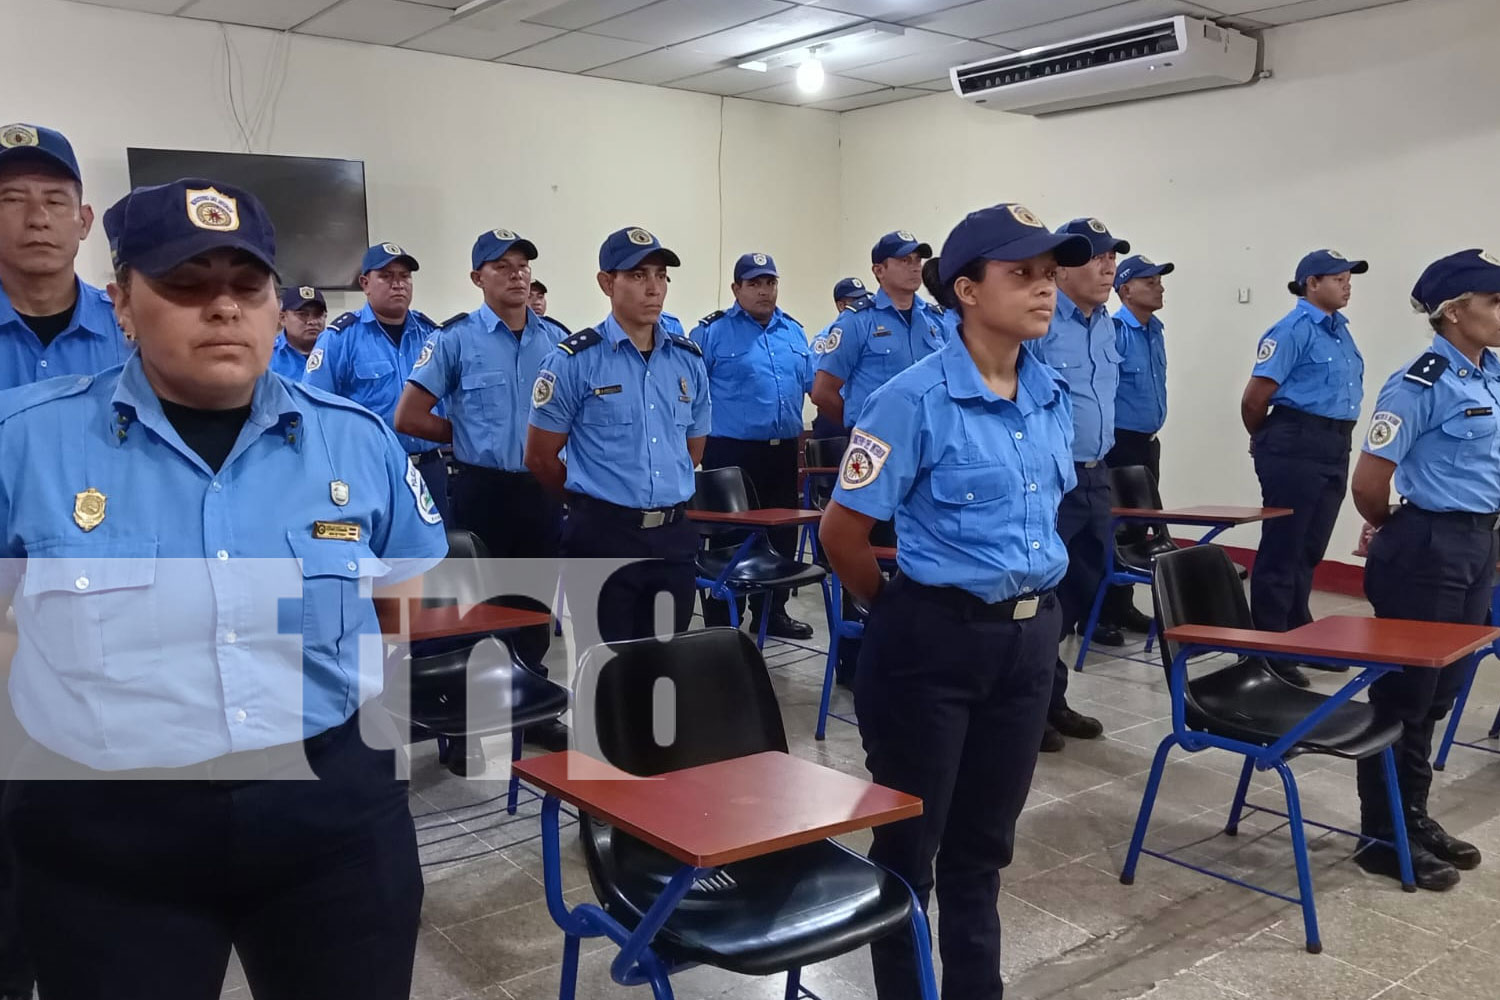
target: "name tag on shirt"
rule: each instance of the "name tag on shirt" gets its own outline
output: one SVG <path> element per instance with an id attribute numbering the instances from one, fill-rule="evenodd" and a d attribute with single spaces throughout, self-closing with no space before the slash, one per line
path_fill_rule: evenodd
<path id="1" fill-rule="evenodd" d="M 318 540 L 331 540 L 359 542 L 361 538 L 361 525 L 356 522 L 342 522 L 316 521 L 313 526 L 313 537 Z"/>
<path id="2" fill-rule="evenodd" d="M 593 388 L 593 394 L 597 397 L 620 393 L 624 390 L 620 384 L 605 386 Z"/>
<path id="3" fill-rule="evenodd" d="M 883 337 L 892 335 L 892 331 L 883 327 L 878 327 L 873 333 L 873 337 Z"/>
<path id="4" fill-rule="evenodd" d="M 1493 415 L 1493 409 L 1490 407 L 1476 407 L 1474 408 L 1469 408 L 1464 411 L 1464 415 L 1468 417 L 1489 416 Z"/>

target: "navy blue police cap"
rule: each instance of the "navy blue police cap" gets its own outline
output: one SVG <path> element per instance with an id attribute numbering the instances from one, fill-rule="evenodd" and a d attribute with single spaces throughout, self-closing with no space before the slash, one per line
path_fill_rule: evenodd
<path id="1" fill-rule="evenodd" d="M 472 250 L 472 269 L 478 271 L 485 263 L 499 259 L 511 249 L 517 249 L 524 253 L 528 261 L 537 259 L 539 254 L 535 245 L 530 241 L 507 229 L 495 229 L 481 234 L 477 239 Z"/>
<path id="2" fill-rule="evenodd" d="M 939 262 L 939 280 L 947 286 L 967 265 L 976 260 L 1016 261 L 1051 252 L 1060 266 L 1071 267 L 1085 263 L 1094 255 L 1089 239 L 1080 235 L 1049 231 L 1039 218 L 1023 206 L 1013 203 L 1003 203 L 970 213 L 954 227 L 944 243 Z"/>
<path id="3" fill-rule="evenodd" d="M 628 227 L 611 233 L 601 246 L 599 254 L 599 269 L 603 272 L 613 272 L 633 269 L 649 256 L 655 254 L 662 256 L 662 263 L 669 267 L 682 266 L 678 254 L 663 246 L 658 238 L 648 230 L 640 227 Z"/>
<path id="4" fill-rule="evenodd" d="M 64 170 L 75 180 L 81 183 L 81 173 L 75 153 L 71 144 L 61 133 L 53 129 L 24 123 L 14 123 L 0 127 L 0 166 L 28 159 L 50 163 Z"/>
<path id="5" fill-rule="evenodd" d="M 1330 249 L 1318 249 L 1307 254 L 1300 260 L 1295 273 L 1295 282 L 1301 284 L 1311 277 L 1333 275 L 1349 272 L 1355 274 L 1364 274 L 1370 269 L 1366 260 L 1350 260 L 1341 253 Z"/>
<path id="6" fill-rule="evenodd" d="M 117 265 L 125 265 L 157 278 L 186 261 L 213 250 L 229 248 L 247 252 L 275 273 L 276 241 L 274 227 L 263 205 L 252 193 L 236 186 L 198 178 L 188 178 L 161 185 L 137 188 L 125 199 L 118 223 L 118 236 L 114 253 Z"/>
<path id="7" fill-rule="evenodd" d="M 1113 236 L 1103 222 L 1093 217 L 1083 217 L 1071 220 L 1056 231 L 1060 234 L 1081 235 L 1088 239 L 1092 248 L 1092 256 L 1098 256 L 1109 252 L 1122 253 L 1129 253 L 1130 245 L 1128 241 Z"/>
<path id="8" fill-rule="evenodd" d="M 1468 293 L 1500 293 L 1500 258 L 1483 249 L 1469 249 L 1443 257 L 1428 265 L 1417 281 L 1411 293 L 1413 305 L 1430 315 L 1443 304 Z"/>

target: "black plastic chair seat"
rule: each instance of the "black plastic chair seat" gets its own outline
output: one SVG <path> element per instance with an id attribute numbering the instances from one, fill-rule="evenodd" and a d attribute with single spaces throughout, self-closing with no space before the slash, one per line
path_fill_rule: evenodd
<path id="1" fill-rule="evenodd" d="M 1135 545 L 1116 545 L 1116 567 L 1125 569 L 1148 576 L 1152 574 L 1154 559 L 1158 553 L 1152 549 L 1149 542 L 1145 542 Z"/>
<path id="2" fill-rule="evenodd" d="M 1325 695 L 1296 687 L 1272 673 L 1260 658 L 1250 658 L 1190 681 L 1191 696 L 1186 700 L 1186 718 L 1190 727 L 1250 743 L 1269 746 L 1327 701 Z M 1400 722 L 1379 723 L 1369 703 L 1352 702 L 1341 705 L 1297 744 L 1293 753 L 1321 753 L 1354 760 L 1377 753 L 1400 737 Z"/>
<path id="3" fill-rule="evenodd" d="M 888 934 L 904 932 L 910 919 L 911 897 L 901 880 L 831 842 L 821 842 L 729 865 L 698 882 L 653 939 L 652 949 L 673 963 L 704 963 L 748 976 L 770 975 L 825 961 L 862 947 Z M 637 840 L 598 823 L 590 823 L 590 874 L 605 911 L 627 927 L 634 928 L 681 864 Z"/>
<path id="4" fill-rule="evenodd" d="M 517 662 L 503 643 L 492 642 L 410 659 L 410 680 L 404 679 L 405 663 L 388 682 L 383 701 L 393 718 L 411 725 L 416 732 L 453 738 L 498 735 L 561 717 L 569 707 L 569 691 Z M 471 720 L 467 706 L 471 697 L 479 707 Z M 410 714 L 405 716 L 407 683 L 410 691 Z"/>
<path id="5" fill-rule="evenodd" d="M 781 555 L 762 537 L 743 558 L 736 563 L 726 582 L 731 589 L 748 589 L 798 587 L 819 583 L 827 574 L 822 566 L 801 562 Z M 705 578 L 717 579 L 734 558 L 738 547 L 726 547 L 700 552 L 697 557 L 699 575 Z"/>

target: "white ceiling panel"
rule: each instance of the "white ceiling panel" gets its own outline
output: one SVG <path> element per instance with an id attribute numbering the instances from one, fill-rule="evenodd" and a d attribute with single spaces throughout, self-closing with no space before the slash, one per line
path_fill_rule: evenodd
<path id="1" fill-rule="evenodd" d="M 754 90 L 763 89 L 775 82 L 791 80 L 794 72 L 787 67 L 763 73 L 744 70 L 731 66 L 707 73 L 678 80 L 672 83 L 672 87 L 728 96 L 739 96 Z"/>
<path id="2" fill-rule="evenodd" d="M 1388 5 L 1402 0 L 1308 0 L 1287 5 L 1266 7 L 1265 0 L 1261 0 L 1262 7 L 1244 12 L 1246 17 L 1272 25 L 1280 25 L 1364 9 Z"/>
<path id="3" fill-rule="evenodd" d="M 954 7 L 970 2 L 970 0 L 802 0 L 809 5 L 856 15 L 866 18 L 897 21 Z"/>
<path id="4" fill-rule="evenodd" d="M 514 21 L 501 30 L 489 30 L 472 25 L 467 19 L 456 23 L 446 24 L 404 43 L 402 47 L 475 59 L 492 60 L 562 34 L 564 30 Z"/>
<path id="5" fill-rule="evenodd" d="M 1113 6 L 1117 0 L 1009 0 L 975 0 L 968 4 L 932 15 L 913 18 L 908 21 L 934 31 L 971 39 L 1031 26 Z"/>
<path id="6" fill-rule="evenodd" d="M 803 5 L 798 5 L 788 10 L 733 28 L 695 39 L 687 44 L 693 49 L 727 59 L 761 51 L 859 23 L 862 19 L 856 15 L 841 13 Z"/>
<path id="7" fill-rule="evenodd" d="M 950 77 L 945 76 L 943 77 L 912 84 L 911 87 L 925 91 L 932 92 L 952 92 L 952 85 Z"/>
<path id="8" fill-rule="evenodd" d="M 576 31 L 569 32 L 506 56 L 501 60 L 507 63 L 565 72 L 579 73 L 640 54 L 653 48 L 649 43 L 604 37 Z"/>
<path id="9" fill-rule="evenodd" d="M 815 109 L 839 112 L 848 111 L 920 97 L 932 96 L 930 92 L 915 89 L 901 88 L 888 88 L 864 94 L 813 103 L 807 106 Z"/>
<path id="10" fill-rule="evenodd" d="M 98 6 L 105 6 L 138 11 L 163 14 L 175 14 L 187 0 L 81 0 L 81 2 Z"/>
<path id="11" fill-rule="evenodd" d="M 957 41 L 941 48 L 896 59 L 882 61 L 843 70 L 847 75 L 895 87 L 915 86 L 931 79 L 955 66 L 997 55 L 1005 55 L 1012 50 L 982 42 L 970 41 Z"/>
<path id="12" fill-rule="evenodd" d="M 824 87 L 816 94 L 809 94 L 802 91 L 793 80 L 778 85 L 741 95 L 749 99 L 784 104 L 803 105 L 866 93 L 883 88 L 865 81 L 830 74 L 825 77 Z"/>
<path id="13" fill-rule="evenodd" d="M 633 82 L 658 85 L 718 68 L 720 61 L 716 56 L 695 51 L 685 46 L 676 46 L 650 52 L 591 70 L 586 75 Z"/>
<path id="14" fill-rule="evenodd" d="M 657 46 L 674 44 L 734 27 L 761 17 L 783 12 L 794 6 L 786 0 L 660 0 L 656 3 L 636 11 L 595 24 L 588 29 L 591 33 L 650 43 Z"/>
<path id="15" fill-rule="evenodd" d="M 840 71 L 848 68 L 904 58 L 908 56 L 943 49 L 955 41 L 948 36 L 908 27 L 901 35 L 884 34 L 852 38 L 836 42 L 827 50 L 819 54 L 828 70 Z"/>
<path id="16" fill-rule="evenodd" d="M 296 28 L 297 32 L 375 44 L 395 45 L 448 22 L 452 12 L 444 8 L 398 0 L 345 0 Z"/>
<path id="17" fill-rule="evenodd" d="M 287 31 L 332 7 L 337 0 L 195 0 L 179 11 L 183 16 Z"/>
<path id="18" fill-rule="evenodd" d="M 526 20 L 536 23 L 573 30 L 581 29 L 627 12 L 648 6 L 657 0 L 569 0 L 545 12 L 528 16 Z"/>
<path id="19" fill-rule="evenodd" d="M 1124 3 L 1102 10 L 1031 27 L 989 36 L 985 41 L 1019 51 L 1035 46 L 1044 45 L 1125 27 L 1177 14 L 1188 14 L 1199 17 L 1214 17 L 1213 12 L 1185 0 L 1129 0 Z"/>

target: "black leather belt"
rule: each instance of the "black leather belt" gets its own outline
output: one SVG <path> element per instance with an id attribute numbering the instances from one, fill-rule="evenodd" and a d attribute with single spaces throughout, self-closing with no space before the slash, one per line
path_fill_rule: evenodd
<path id="1" fill-rule="evenodd" d="M 571 510 L 586 511 L 608 517 L 634 528 L 649 529 L 671 525 L 683 520 L 686 515 L 686 502 L 671 507 L 652 509 L 637 509 L 619 505 L 577 492 L 568 492 L 567 503 Z"/>
<path id="2" fill-rule="evenodd" d="M 970 592 L 956 587 L 924 585 L 898 573 L 891 585 L 952 610 L 965 620 L 982 621 L 1022 621 L 1034 618 L 1049 601 L 1055 600 L 1053 589 L 1018 596 L 1004 601 L 989 603 Z"/>
<path id="3" fill-rule="evenodd" d="M 1482 513 L 1459 511 L 1431 511 L 1406 502 L 1402 508 L 1430 518 L 1457 523 L 1487 532 L 1493 532 L 1500 528 L 1500 513 Z"/>
<path id="4" fill-rule="evenodd" d="M 408 453 L 409 459 L 415 464 L 419 464 L 424 461 L 440 456 L 440 450 L 435 448 L 427 451 L 414 453 Z"/>
<path id="5" fill-rule="evenodd" d="M 1349 420 L 1340 420 L 1313 414 L 1290 407 L 1282 403 L 1274 407 L 1271 416 L 1281 415 L 1281 419 L 1293 419 L 1299 422 L 1329 429 L 1345 435 L 1352 433 L 1357 421 Z"/>

